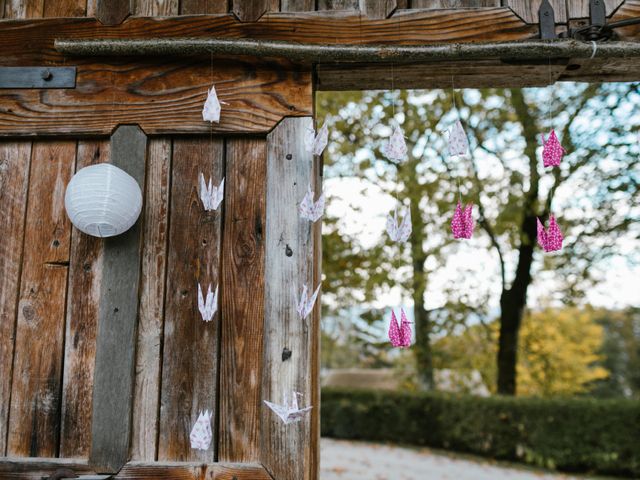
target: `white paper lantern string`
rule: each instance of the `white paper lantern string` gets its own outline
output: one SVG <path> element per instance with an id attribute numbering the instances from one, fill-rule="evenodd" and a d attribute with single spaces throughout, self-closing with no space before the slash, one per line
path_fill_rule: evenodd
<path id="1" fill-rule="evenodd" d="M 121 234 L 131 228 L 139 217 L 142 206 L 142 193 L 140 187 L 134 178 L 121 169 L 107 163 L 103 163 L 86 167 L 78 171 L 72 178 L 67 187 L 65 194 L 65 208 L 68 216 L 74 226 L 84 233 L 97 237 L 109 237 Z"/>

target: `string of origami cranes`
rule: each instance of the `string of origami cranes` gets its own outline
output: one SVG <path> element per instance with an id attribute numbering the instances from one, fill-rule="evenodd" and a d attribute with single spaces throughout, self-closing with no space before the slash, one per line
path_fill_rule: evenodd
<path id="1" fill-rule="evenodd" d="M 410 209 L 402 205 L 386 216 L 386 230 L 393 243 L 405 244 L 412 234 Z M 463 205 L 459 197 L 450 225 L 453 237 L 457 239 L 470 239 L 474 233 L 473 202 Z M 300 393 L 293 391 L 290 399 L 285 391 L 283 405 L 264 400 L 265 404 L 286 424 L 299 422 L 312 407 L 300 408 L 298 404 Z M 392 308 L 388 334 L 392 347 L 408 348 L 411 344 L 412 338 L 411 325 L 403 308 L 400 308 L 400 323 Z M 537 242 L 546 253 L 562 249 L 563 236 L 553 214 L 549 218 L 549 225 L 546 230 L 539 217 L 537 221 Z M 195 449 L 208 450 L 212 438 L 211 425 L 211 411 L 201 411 L 190 433 L 191 447 Z M 216 211 L 224 199 L 224 177 L 218 186 L 212 185 L 212 178 L 207 182 L 201 172 L 199 182 L 199 195 L 205 211 Z M 408 152 L 402 128 L 396 124 L 388 141 L 382 149 L 383 156 L 395 163 L 406 161 Z M 542 136 L 542 158 L 544 167 L 557 167 L 566 153 L 552 128 L 547 139 Z M 448 131 L 448 149 L 450 157 L 467 155 L 469 151 L 468 139 L 459 117 Z M 314 192 L 310 186 L 299 206 L 300 217 L 314 223 L 322 217 L 325 204 L 324 192 L 314 202 Z M 197 299 L 199 311 L 204 322 L 210 322 L 217 311 L 218 297 L 218 286 L 213 291 L 210 283 L 204 296 L 201 284 L 198 283 Z M 304 140 L 306 152 L 318 156 L 322 154 L 328 143 L 328 128 L 326 122 L 319 131 L 308 128 Z M 311 294 L 307 285 L 303 283 L 300 298 L 297 304 L 297 313 L 303 321 L 311 314 L 320 290 L 320 284 Z M 203 120 L 218 123 L 220 119 L 221 103 L 217 97 L 214 85 L 208 92 L 203 109 Z"/>

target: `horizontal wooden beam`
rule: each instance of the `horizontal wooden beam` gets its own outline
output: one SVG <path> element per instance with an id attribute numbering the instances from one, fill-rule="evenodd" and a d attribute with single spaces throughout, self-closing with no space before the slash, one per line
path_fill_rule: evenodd
<path id="1" fill-rule="evenodd" d="M 209 480 L 273 480 L 261 464 L 241 463 L 217 463 L 177 462 L 129 462 L 112 478 L 126 480 L 147 480 L 151 478 L 161 480 L 199 480 L 205 478 Z M 60 470 L 68 470 L 77 475 L 95 475 L 95 471 L 84 460 L 74 459 L 0 457 L 0 477 L 4 480 L 41 480 Z"/>

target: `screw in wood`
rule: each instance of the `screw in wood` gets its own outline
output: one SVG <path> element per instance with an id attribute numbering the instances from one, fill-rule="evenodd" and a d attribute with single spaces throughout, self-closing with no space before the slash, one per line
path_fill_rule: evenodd
<path id="1" fill-rule="evenodd" d="M 46 81 L 50 81 L 53 77 L 53 76 L 52 72 L 48 69 L 45 69 L 41 74 L 41 78 Z"/>

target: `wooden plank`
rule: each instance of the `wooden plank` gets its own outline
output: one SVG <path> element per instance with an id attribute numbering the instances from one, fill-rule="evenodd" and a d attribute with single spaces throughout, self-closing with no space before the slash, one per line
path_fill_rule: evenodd
<path id="1" fill-rule="evenodd" d="M 163 326 L 168 229 L 171 147 L 171 139 L 158 138 L 150 140 L 147 165 L 147 182 L 144 222 L 141 289 L 136 355 L 136 372 L 134 396 L 131 459 L 136 460 L 155 461 L 158 426 L 162 332 Z"/>
<path id="2" fill-rule="evenodd" d="M 179 14 L 179 0 L 133 0 L 133 10 L 132 8 L 133 15 L 144 16 L 174 16 Z"/>
<path id="3" fill-rule="evenodd" d="M 640 0 L 626 0 L 611 18 L 610 22 L 614 22 L 624 20 L 640 17 Z M 637 24 L 622 28 L 618 28 L 615 30 L 622 40 L 636 40 L 640 35 L 640 25 Z M 608 14 L 609 10 L 607 10 Z"/>
<path id="4" fill-rule="evenodd" d="M 213 35 L 222 38 L 251 38 L 261 40 L 277 40 L 319 44 L 327 43 L 416 45 L 449 42 L 507 41 L 532 38 L 537 32 L 537 25 L 527 25 L 507 7 L 456 10 L 404 10 L 383 21 L 367 18 L 354 11 L 317 13 L 269 13 L 256 22 L 240 22 L 232 15 L 160 18 L 132 17 L 121 25 L 110 27 L 103 26 L 91 18 L 59 19 L 5 22 L 0 30 L 0 41 L 3 46 L 3 66 L 63 63 L 65 57 L 54 49 L 54 39 L 77 39 L 116 38 L 142 39 L 161 36 L 166 39 L 180 37 L 209 38 Z M 74 64 L 83 65 L 93 60 L 76 58 Z M 143 87 L 150 88 L 153 83 L 146 83 Z"/>
<path id="5" fill-rule="evenodd" d="M 589 0 L 567 0 L 567 10 L 568 18 L 571 19 L 589 17 Z M 625 1 L 623 0 L 604 0 L 607 16 L 612 15 Z"/>
<path id="6" fill-rule="evenodd" d="M 215 426 L 218 374 L 219 312 L 210 322 L 203 322 L 197 306 L 197 283 L 201 283 L 206 291 L 209 282 L 214 289 L 220 282 L 219 274 L 222 209 L 226 207 L 226 200 L 217 211 L 205 212 L 198 191 L 199 173 L 211 178 L 217 186 L 223 177 L 224 167 L 224 149 L 222 141 L 205 138 L 174 140 L 172 166 L 169 244 L 167 271 L 171 273 L 167 279 L 165 307 L 165 318 L 158 455 L 159 460 L 212 462 L 216 456 L 217 433 L 213 427 L 214 439 L 208 452 L 190 448 L 189 433 L 200 411 L 209 410 L 213 412 L 212 422 Z"/>
<path id="7" fill-rule="evenodd" d="M 269 0 L 232 0 L 232 11 L 241 22 L 255 22 L 266 13 L 269 8 Z"/>
<path id="8" fill-rule="evenodd" d="M 209 133 L 213 127 L 202 119 L 202 108 L 209 88 L 215 83 L 219 98 L 224 102 L 220 124 L 212 124 L 215 132 L 269 132 L 283 116 L 308 114 L 312 111 L 311 92 L 311 67 L 299 70 L 286 61 L 216 62 L 216 67 L 212 72 L 211 59 L 192 61 L 141 60 L 137 63 L 112 65 L 100 64 L 78 66 L 76 89 L 40 90 L 0 89 L 0 135 L 33 136 L 43 134 L 87 135 L 108 134 L 119 124 L 137 123 L 147 134 L 186 133 Z"/>
<path id="9" fill-rule="evenodd" d="M 114 478 L 121 480 L 147 480 L 151 479 L 182 480 L 273 480 L 261 465 L 257 464 L 214 463 L 206 464 L 199 463 L 157 462 L 149 463 L 139 462 L 128 462 Z M 78 475 L 95 475 L 95 473 L 87 463 L 73 459 L 25 458 L 18 458 L 14 457 L 0 459 L 0 475 L 3 480 L 41 480 L 60 470 L 66 469 Z"/>
<path id="10" fill-rule="evenodd" d="M 313 125 L 310 118 L 287 118 L 267 137 L 267 193 L 265 291 L 265 331 L 261 398 L 282 403 L 284 393 L 299 392 L 303 394 L 302 404 L 307 406 L 313 397 L 315 385 L 311 372 L 314 331 L 313 318 L 300 319 L 295 308 L 304 283 L 311 288 L 314 280 L 314 235 L 312 224 L 298 215 L 298 207 L 310 184 L 314 183 L 313 157 L 303 147 L 304 132 Z M 268 408 L 262 407 L 262 463 L 275 479 L 312 479 L 312 451 L 318 447 L 317 438 L 311 438 L 311 418 L 307 417 L 299 423 L 286 425 Z M 285 347 L 292 352 L 290 359 L 283 360 L 282 353 Z"/>
<path id="11" fill-rule="evenodd" d="M 359 10 L 359 0 L 317 0 L 317 10 L 329 10 L 333 11 L 344 10 Z"/>
<path id="12" fill-rule="evenodd" d="M 446 9 L 475 8 L 497 7 L 501 6 L 501 0 L 411 0 L 411 8 Z"/>
<path id="13" fill-rule="evenodd" d="M 539 20 L 538 11 L 543 0 L 508 0 L 507 5 L 521 18 L 526 22 L 532 24 L 538 24 Z M 565 0 L 549 0 L 554 11 L 555 23 L 567 23 L 567 13 Z"/>
<path id="14" fill-rule="evenodd" d="M 25 19 L 42 18 L 44 11 L 44 0 L 5 0 L 4 13 L 4 19 Z"/>
<path id="15" fill-rule="evenodd" d="M 280 11 L 285 12 L 296 12 L 315 11 L 315 0 L 281 0 Z"/>
<path id="16" fill-rule="evenodd" d="M 227 0 L 180 0 L 180 15 L 205 14 L 227 13 L 229 10 Z"/>
<path id="17" fill-rule="evenodd" d="M 100 287 L 102 279 L 102 241 L 98 238 L 87 235 L 74 228 L 71 237 L 71 248 L 66 313 L 65 348 L 62 396 L 62 414 L 60 448 L 60 457 L 88 457 L 91 441 L 91 422 L 93 386 Z M 78 143 L 76 171 L 87 166 L 109 161 L 109 143 L 105 141 L 91 141 Z"/>
<path id="18" fill-rule="evenodd" d="M 84 17 L 86 12 L 87 0 L 58 0 L 54 1 L 48 1 L 44 3 L 43 16 L 46 17 Z"/>
<path id="19" fill-rule="evenodd" d="M 360 10 L 368 17 L 374 19 L 385 19 L 391 15 L 397 7 L 397 3 L 396 0 L 360 0 Z"/>
<path id="20" fill-rule="evenodd" d="M 37 142 L 33 146 L 27 207 L 27 214 L 19 298 L 9 423 L 8 454 L 22 456 L 57 456 L 60 420 L 60 392 L 61 388 L 65 315 L 65 303 L 71 226 L 64 209 L 64 190 L 74 170 L 76 142 Z"/>
<path id="21" fill-rule="evenodd" d="M 95 14 L 96 19 L 104 25 L 120 25 L 131 13 L 131 0 L 97 0 Z"/>
<path id="22" fill-rule="evenodd" d="M 358 65 L 318 65 L 316 89 L 329 91 L 340 90 L 354 90 L 369 89 L 390 89 L 392 85 L 396 88 L 413 89 L 451 88 L 452 77 L 457 88 L 491 88 L 537 86 L 545 86 L 554 81 L 565 72 L 567 60 L 555 61 L 551 63 L 550 72 L 548 63 L 533 65 L 507 64 L 497 60 L 480 60 L 472 62 L 456 62 L 423 64 L 407 64 L 400 67 L 382 64 Z"/>
<path id="23" fill-rule="evenodd" d="M 30 143 L 2 142 L 0 146 L 0 205 L 3 205 L 3 237 L 0 243 L 0 455 L 5 455 L 8 427 L 8 418 L 11 394 L 12 365 L 13 359 L 17 309 L 23 246 L 31 148 Z"/>
<path id="24" fill-rule="evenodd" d="M 123 234 L 103 240 L 103 262 L 101 288 L 99 304 L 99 316 L 94 379 L 90 463 L 100 473 L 116 472 L 126 463 L 129 453 L 131 426 L 132 398 L 135 372 L 135 348 L 138 306 L 138 295 L 140 271 L 141 218 L 133 227 Z M 120 126 L 111 137 L 111 163 L 131 175 L 143 189 L 145 180 L 146 135 L 136 126 Z"/>
<path id="25" fill-rule="evenodd" d="M 220 414 L 219 459 L 223 461 L 245 462 L 258 460 L 260 447 L 261 385 L 261 371 L 264 318 L 264 256 L 266 150 L 265 139 L 244 139 L 227 140 L 225 216 L 222 269 L 222 334 L 220 379 Z"/>

